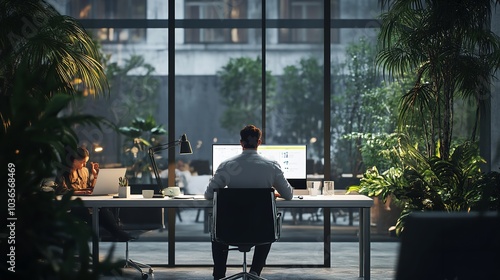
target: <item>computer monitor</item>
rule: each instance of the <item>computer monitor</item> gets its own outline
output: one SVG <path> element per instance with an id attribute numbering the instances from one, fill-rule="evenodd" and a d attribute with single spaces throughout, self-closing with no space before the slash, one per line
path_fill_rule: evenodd
<path id="1" fill-rule="evenodd" d="M 307 145 L 260 145 L 257 151 L 263 156 L 279 163 L 284 173 L 284 175 L 294 189 L 306 189 L 306 182 L 307 178 L 306 173 L 307 149 Z M 212 174 L 214 174 L 220 164 L 224 161 L 232 157 L 242 153 L 242 147 L 238 144 L 213 144 L 212 151 Z"/>

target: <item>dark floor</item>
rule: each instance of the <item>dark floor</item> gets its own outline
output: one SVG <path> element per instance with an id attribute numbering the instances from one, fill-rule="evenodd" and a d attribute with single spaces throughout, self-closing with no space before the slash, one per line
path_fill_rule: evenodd
<path id="1" fill-rule="evenodd" d="M 358 251 L 358 244 L 354 242 L 332 242 L 332 263 L 331 268 L 315 267 L 313 265 L 322 263 L 322 243 L 296 242 L 279 242 L 274 244 L 268 259 L 268 266 L 262 271 L 262 276 L 269 280 L 288 280 L 292 279 L 299 280 L 349 280 L 359 279 Z M 177 249 L 176 260 L 177 267 L 153 266 L 153 274 L 148 276 L 148 279 L 193 280 L 212 280 L 212 270 L 211 265 L 210 244 L 202 242 L 180 242 L 175 245 Z M 394 279 L 399 243 L 395 242 L 376 242 L 371 244 L 371 279 L 380 280 L 389 280 Z M 130 245 L 130 257 L 137 261 L 156 264 L 167 261 L 167 244 L 163 242 L 137 242 Z M 236 251 L 231 251 L 228 264 L 232 266 L 228 268 L 228 276 L 242 271 L 242 254 Z M 107 280 L 114 279 L 141 279 L 141 274 L 132 268 L 125 268 L 123 276 L 108 276 L 102 278 Z M 118 258 L 121 251 L 124 255 L 124 244 L 117 244 L 115 254 Z M 104 242 L 101 247 L 103 251 L 112 244 Z M 251 261 L 251 253 L 246 258 Z M 286 267 L 276 265 L 286 264 Z"/>
<path id="2" fill-rule="evenodd" d="M 309 213 L 302 215 L 302 220 L 293 220 L 290 213 L 285 213 L 281 239 L 273 245 L 266 267 L 261 275 L 269 280 L 301 279 L 316 280 L 340 280 L 359 279 L 359 257 L 357 213 L 351 213 L 350 219 L 348 213 L 337 213 L 334 221 L 332 217 L 331 268 L 320 267 L 323 262 L 323 237 L 322 216 Z M 129 254 L 132 259 L 153 265 L 153 274 L 148 274 L 148 279 L 191 280 L 197 280 L 212 279 L 212 262 L 209 235 L 205 230 L 201 217 L 196 222 L 197 209 L 182 211 L 177 219 L 175 267 L 167 266 L 168 260 L 168 230 L 157 229 L 138 233 L 138 239 L 129 243 Z M 398 240 L 387 235 L 373 234 L 372 230 L 371 257 L 371 279 L 382 280 L 394 279 L 396 262 L 399 246 Z M 125 243 L 100 242 L 101 258 L 104 258 L 110 247 L 115 246 L 114 260 L 125 258 Z M 242 254 L 237 251 L 230 251 L 228 275 L 237 273 L 242 270 Z M 107 276 L 102 279 L 141 279 L 141 274 L 131 268 L 124 268 L 122 276 Z M 247 255 L 247 260 L 251 260 L 251 253 Z"/>

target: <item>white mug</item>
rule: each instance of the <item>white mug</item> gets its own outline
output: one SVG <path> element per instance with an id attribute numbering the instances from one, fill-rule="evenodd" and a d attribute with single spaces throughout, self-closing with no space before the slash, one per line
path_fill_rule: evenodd
<path id="1" fill-rule="evenodd" d="M 142 190 L 142 194 L 144 198 L 152 198 L 154 195 L 154 190 Z"/>
<path id="2" fill-rule="evenodd" d="M 181 194 L 180 189 L 180 187 L 167 187 L 169 188 L 164 189 L 163 194 L 167 196 L 172 197 L 179 196 Z"/>

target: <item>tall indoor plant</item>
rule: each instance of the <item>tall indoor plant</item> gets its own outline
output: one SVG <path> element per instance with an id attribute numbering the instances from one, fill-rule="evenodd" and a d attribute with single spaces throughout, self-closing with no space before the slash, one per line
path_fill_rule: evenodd
<path id="1" fill-rule="evenodd" d="M 388 8 L 386 13 L 382 14 L 382 23 L 379 38 L 380 51 L 377 58 L 378 65 L 392 78 L 411 77 L 414 81 L 409 90 L 403 95 L 399 111 L 397 144 L 381 152 L 391 160 L 393 167 L 379 172 L 376 167 L 368 170 L 361 181 L 359 192 L 372 196 L 381 196 L 384 200 L 390 197 L 404 209 L 396 225 L 398 234 L 403 230 L 405 217 L 413 211 L 452 211 L 499 210 L 500 186 L 498 172 L 483 173 L 480 168 L 482 162 L 476 143 L 476 129 L 470 130 L 470 139 L 461 142 L 453 137 L 453 117 L 456 100 L 469 101 L 477 110 L 476 123 L 480 121 L 479 117 L 488 99 L 490 82 L 500 65 L 500 38 L 488 29 L 492 6 L 500 1 L 483 0 L 479 1 L 399 0 L 380 0 L 381 5 Z"/>
<path id="2" fill-rule="evenodd" d="M 15 219 L 16 244 L 7 240 L 8 233 L 4 227 L 0 238 L 1 252 L 15 248 L 15 268 L 3 260 L 0 269 L 1 279 L 97 279 L 102 267 L 97 265 L 91 270 L 88 241 L 92 233 L 89 227 L 68 213 L 69 208 L 79 205 L 79 200 L 71 200 L 71 193 L 57 200 L 52 192 L 42 192 L 40 185 L 46 177 L 54 177 L 54 172 L 66 163 L 68 152 L 75 151 L 78 141 L 75 131 L 78 125 L 101 125 L 104 120 L 88 115 L 69 114 L 66 110 L 73 100 L 80 98 L 83 89 L 96 95 L 107 92 L 107 80 L 100 62 L 100 54 L 92 39 L 74 19 L 61 15 L 47 3 L 41 0 L 16 1 L 12 0 L 0 0 L 0 90 L 0 118 L 3 126 L 0 131 L 1 167 L 11 167 L 8 173 L 3 170 L 0 176 L 2 182 L 9 182 L 9 197 L 16 209 L 11 214 Z M 8 193 L 4 188 L 2 196 Z"/>
<path id="3" fill-rule="evenodd" d="M 399 116 L 399 128 L 411 130 L 411 134 L 424 139 L 426 153 L 430 156 L 436 155 L 444 159 L 448 159 L 452 148 L 454 103 L 458 98 L 470 101 L 478 111 L 477 122 L 489 94 L 490 82 L 494 73 L 500 66 L 500 40 L 489 28 L 492 6 L 500 1 L 484 0 L 446 1 L 434 0 L 379 0 L 382 6 L 389 9 L 383 14 L 379 42 L 381 50 L 376 61 L 390 76 L 397 77 L 410 74 L 414 79 L 413 87 L 404 95 Z M 475 141 L 477 130 L 470 132 L 471 140 Z"/>

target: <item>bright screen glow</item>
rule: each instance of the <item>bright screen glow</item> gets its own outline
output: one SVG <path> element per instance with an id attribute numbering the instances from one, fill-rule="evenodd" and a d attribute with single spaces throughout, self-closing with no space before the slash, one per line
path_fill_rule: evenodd
<path id="1" fill-rule="evenodd" d="M 282 169 L 285 177 L 294 188 L 299 189 L 306 189 L 306 168 L 307 150 L 306 145 L 260 145 L 258 149 L 258 153 L 265 157 L 278 162 Z M 242 147 L 238 144 L 213 144 L 212 163 L 213 175 L 221 163 L 226 160 L 242 153 Z"/>

